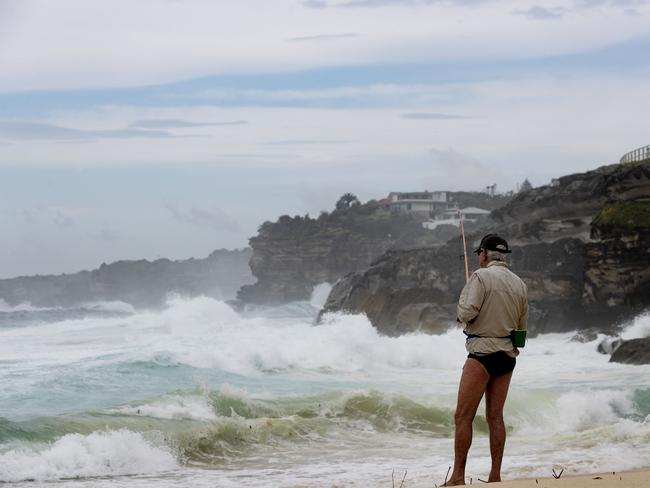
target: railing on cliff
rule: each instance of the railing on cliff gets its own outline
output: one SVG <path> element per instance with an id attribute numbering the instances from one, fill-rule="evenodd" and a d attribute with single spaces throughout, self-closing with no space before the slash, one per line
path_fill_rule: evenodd
<path id="1" fill-rule="evenodd" d="M 630 163 L 642 161 L 650 159 L 650 145 L 648 145 L 634 150 L 627 153 L 620 158 L 620 163 Z"/>

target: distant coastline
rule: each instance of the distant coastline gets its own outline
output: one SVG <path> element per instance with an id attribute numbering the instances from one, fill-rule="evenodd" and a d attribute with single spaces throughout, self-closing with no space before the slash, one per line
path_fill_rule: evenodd
<path id="1" fill-rule="evenodd" d="M 217 249 L 205 258 L 172 261 L 168 259 L 125 261 L 103 264 L 96 269 L 72 274 L 25 276 L 0 280 L 0 299 L 10 306 L 25 304 L 37 307 L 76 306 L 87 303 L 102 301 L 121 301 L 138 308 L 158 307 L 164 304 L 167 296 L 174 293 L 189 297 L 202 295 L 223 300 L 233 299 L 239 287 L 254 281 L 248 265 L 251 254 L 249 247 L 238 250 Z"/>

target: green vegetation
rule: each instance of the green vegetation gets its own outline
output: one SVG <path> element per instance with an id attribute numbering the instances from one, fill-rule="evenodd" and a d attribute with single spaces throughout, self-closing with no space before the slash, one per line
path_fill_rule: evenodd
<path id="1" fill-rule="evenodd" d="M 598 226 L 607 225 L 630 228 L 639 227 L 650 227 L 650 201 L 633 201 L 631 202 L 621 202 L 604 207 L 594 219 L 593 224 Z"/>

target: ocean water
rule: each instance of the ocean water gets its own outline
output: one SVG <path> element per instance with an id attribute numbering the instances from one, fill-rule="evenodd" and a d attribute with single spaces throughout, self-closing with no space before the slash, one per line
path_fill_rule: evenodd
<path id="1" fill-rule="evenodd" d="M 329 289 L 321 284 L 310 301 L 238 313 L 224 303 L 208 298 L 171 298 L 163 310 L 142 312 L 120 303 L 92 304 L 74 309 L 37 309 L 27 304 L 14 308 L 0 305 L 0 482 L 22 487 L 178 487 L 357 487 L 390 486 L 392 477 L 410 487 L 440 484 L 453 460 L 453 415 L 458 382 L 465 357 L 463 333 L 453 329 L 440 336 L 413 334 L 395 338 L 379 336 L 364 316 L 333 314 L 320 326 L 312 322 Z M 519 357 L 505 411 L 508 434 L 503 474 L 505 479 L 550 475 L 553 468 L 574 474 L 650 468 L 650 367 L 612 364 L 595 349 L 604 336 L 587 343 L 572 341 L 572 333 L 533 337 Z M 490 460 L 483 406 L 475 422 L 475 435 L 467 471 L 469 479 L 486 479 Z M 626 338 L 650 336 L 650 315 L 640 315 L 623 330 Z"/>

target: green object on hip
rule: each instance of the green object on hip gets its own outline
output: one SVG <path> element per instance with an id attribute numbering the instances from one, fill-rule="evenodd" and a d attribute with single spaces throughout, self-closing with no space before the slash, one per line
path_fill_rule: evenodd
<path id="1" fill-rule="evenodd" d="M 511 339 L 514 346 L 518 348 L 523 348 L 525 345 L 527 333 L 527 330 L 523 329 L 518 329 L 511 332 Z"/>

